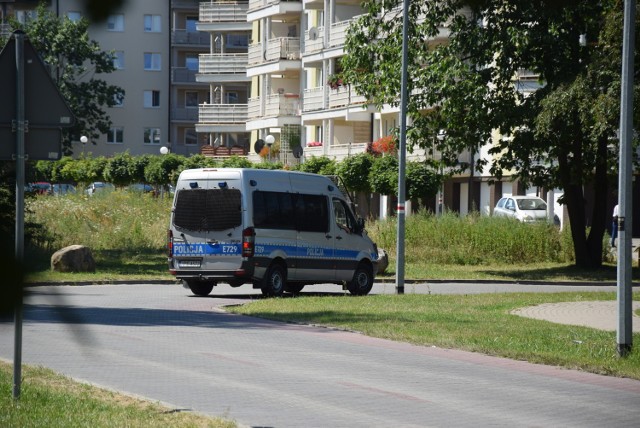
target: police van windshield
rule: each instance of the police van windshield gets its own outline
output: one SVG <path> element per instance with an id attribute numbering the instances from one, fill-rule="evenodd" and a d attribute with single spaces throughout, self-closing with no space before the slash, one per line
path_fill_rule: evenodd
<path id="1" fill-rule="evenodd" d="M 220 231 L 240 226 L 242 221 L 241 212 L 241 192 L 237 189 L 185 189 L 178 191 L 176 198 L 173 221 L 176 228 L 192 231 Z"/>

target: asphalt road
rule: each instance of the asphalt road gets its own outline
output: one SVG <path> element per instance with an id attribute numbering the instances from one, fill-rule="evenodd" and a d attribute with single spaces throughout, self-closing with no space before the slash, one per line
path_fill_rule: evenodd
<path id="1" fill-rule="evenodd" d="M 233 288 L 218 286 L 211 297 L 197 298 L 178 285 L 122 285 L 33 287 L 25 308 L 23 363 L 49 367 L 71 377 L 166 404 L 175 409 L 232 418 L 242 425 L 257 427 L 314 427 L 511 426 L 618 427 L 637 426 L 640 416 L 640 381 L 614 378 L 453 350 L 417 346 L 366 337 L 356 333 L 309 326 L 286 324 L 225 313 L 220 306 L 246 302 L 260 295 L 249 287 Z M 455 293 L 523 291 L 565 291 L 574 287 L 491 284 L 432 284 L 406 286 L 405 293 Z M 0 359 L 13 360 L 13 320 L 0 320 Z M 314 286 L 308 290 L 341 293 L 338 286 Z M 375 284 L 374 292 L 396 292 L 393 285 Z M 608 289 L 612 287 L 577 287 L 591 290 Z"/>

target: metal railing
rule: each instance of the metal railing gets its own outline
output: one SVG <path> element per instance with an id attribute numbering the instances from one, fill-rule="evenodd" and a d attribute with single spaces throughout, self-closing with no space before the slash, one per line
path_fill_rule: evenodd
<path id="1" fill-rule="evenodd" d="M 172 39 L 171 40 L 173 44 L 180 45 L 190 45 L 209 46 L 210 42 L 210 36 L 208 33 L 200 32 L 189 32 L 185 30 L 173 30 L 171 35 Z"/>
<path id="2" fill-rule="evenodd" d="M 213 2 L 201 2 L 199 9 L 199 22 L 246 22 L 246 15 L 249 8 L 249 2 L 211 1 Z"/>
<path id="3" fill-rule="evenodd" d="M 201 104 L 199 108 L 199 115 L 198 122 L 204 124 L 217 124 L 221 123 L 230 124 L 244 124 L 248 118 L 248 104 Z"/>
<path id="4" fill-rule="evenodd" d="M 240 74 L 245 75 L 248 62 L 248 54 L 199 54 L 199 73 L 204 74 Z"/>

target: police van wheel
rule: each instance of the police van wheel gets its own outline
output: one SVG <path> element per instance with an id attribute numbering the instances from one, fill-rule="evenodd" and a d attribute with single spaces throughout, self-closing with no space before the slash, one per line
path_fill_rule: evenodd
<path id="1" fill-rule="evenodd" d="M 373 276 L 373 272 L 371 267 L 365 264 L 360 264 L 357 268 L 351 281 L 347 283 L 347 288 L 352 295 L 365 295 L 369 293 L 372 288 L 374 279 Z"/>
<path id="2" fill-rule="evenodd" d="M 278 297 L 282 295 L 285 289 L 286 283 L 286 272 L 284 267 L 279 264 L 273 264 L 268 269 L 263 279 L 261 288 L 263 296 Z"/>
<path id="3" fill-rule="evenodd" d="M 286 284 L 285 287 L 285 291 L 289 293 L 296 294 L 300 293 L 304 287 L 306 285 L 302 284 Z"/>
<path id="4" fill-rule="evenodd" d="M 209 295 L 213 288 L 215 284 L 211 282 L 191 281 L 184 281 L 192 292 L 194 294 L 198 296 L 205 296 Z"/>

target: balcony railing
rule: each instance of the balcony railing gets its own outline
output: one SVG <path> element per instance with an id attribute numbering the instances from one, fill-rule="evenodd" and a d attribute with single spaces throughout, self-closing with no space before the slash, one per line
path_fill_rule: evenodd
<path id="1" fill-rule="evenodd" d="M 249 99 L 249 119 L 256 119 L 262 117 L 296 116 L 300 116 L 300 100 L 298 94 L 271 94 L 266 98 L 264 114 L 260 114 L 261 108 L 260 109 L 261 98 L 253 98 Z"/>
<path id="2" fill-rule="evenodd" d="M 199 54 L 199 73 L 204 74 L 240 74 L 245 75 L 248 62 L 248 54 Z"/>
<path id="3" fill-rule="evenodd" d="M 171 118 L 172 120 L 196 122 L 199 116 L 199 108 L 173 108 L 171 111 Z"/>
<path id="4" fill-rule="evenodd" d="M 276 61 L 284 59 L 295 60 L 300 60 L 300 42 L 298 38 L 282 37 L 280 38 L 275 38 L 268 41 L 267 49 L 264 55 L 262 53 L 263 50 L 262 43 L 258 43 L 250 45 L 248 51 L 249 56 L 248 63 L 253 65 L 268 62 Z"/>
<path id="5" fill-rule="evenodd" d="M 221 1 L 219 2 L 201 2 L 199 10 L 199 21 L 202 22 L 246 22 L 246 14 L 250 4 L 246 2 L 235 2 Z"/>
<path id="6" fill-rule="evenodd" d="M 303 107 L 304 112 L 311 111 L 320 110 L 324 108 L 324 87 L 317 87 L 315 88 L 309 88 L 304 90 Z"/>
<path id="7" fill-rule="evenodd" d="M 349 25 L 357 19 L 357 16 L 348 20 L 337 22 L 332 24 L 330 30 L 330 47 L 343 46 L 346 40 L 346 36 Z"/>
<path id="8" fill-rule="evenodd" d="M 198 122 L 204 124 L 244 124 L 248 118 L 248 104 L 201 104 L 199 110 L 199 118 Z"/>
<path id="9" fill-rule="evenodd" d="M 185 67 L 172 67 L 172 83 L 195 83 L 196 81 L 195 74 L 196 76 L 196 71 L 189 69 Z"/>
<path id="10" fill-rule="evenodd" d="M 316 27 L 310 32 L 308 29 L 305 33 L 305 53 L 309 53 L 319 51 L 324 48 L 324 26 Z"/>
<path id="11" fill-rule="evenodd" d="M 176 45 L 190 45 L 209 46 L 210 42 L 210 36 L 208 33 L 200 32 L 189 32 L 185 30 L 173 30 L 172 33 L 172 43 Z"/>
<path id="12" fill-rule="evenodd" d="M 329 95 L 329 108 L 334 108 L 368 103 L 365 97 L 357 94 L 355 90 L 350 88 L 349 86 L 342 86 L 335 90 L 331 89 Z"/>

